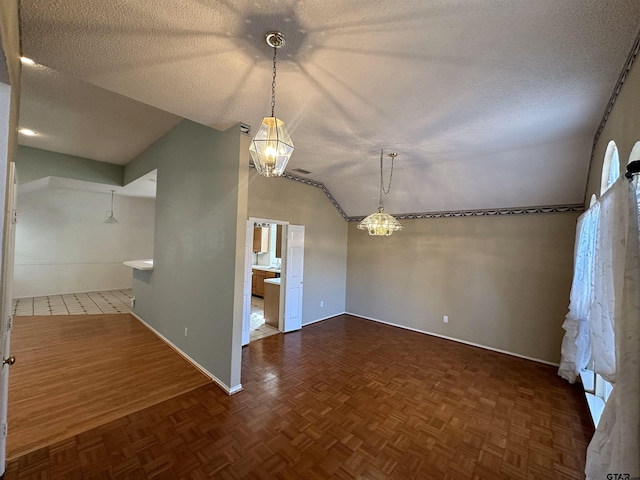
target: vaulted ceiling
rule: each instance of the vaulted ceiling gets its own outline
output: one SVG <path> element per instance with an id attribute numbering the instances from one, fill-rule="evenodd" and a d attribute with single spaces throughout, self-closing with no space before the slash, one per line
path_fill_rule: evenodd
<path id="1" fill-rule="evenodd" d="M 299 168 L 312 172 L 305 177 L 324 183 L 349 216 L 369 214 L 377 205 L 380 148 L 397 153 L 392 189 L 385 201 L 389 213 L 427 212 L 582 203 L 594 133 L 639 30 L 640 4 L 637 0 L 387 0 L 383 1 L 287 0 L 129 0 L 106 2 L 71 0 L 21 0 L 22 53 L 40 65 L 25 68 L 21 125 L 38 130 L 42 136 L 21 143 L 114 163 L 126 163 L 183 117 L 220 129 L 241 121 L 256 128 L 270 112 L 271 51 L 262 38 L 267 31 L 281 30 L 288 41 L 278 54 L 276 115 L 286 122 L 296 147 L 287 171 Z"/>

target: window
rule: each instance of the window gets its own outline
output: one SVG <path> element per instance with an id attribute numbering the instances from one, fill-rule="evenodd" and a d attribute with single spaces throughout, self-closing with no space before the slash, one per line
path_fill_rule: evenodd
<path id="1" fill-rule="evenodd" d="M 636 142 L 631 151 L 627 164 L 631 163 L 631 162 L 640 160 L 640 141 Z M 639 214 L 640 216 L 640 183 L 636 177 L 633 179 L 636 183 L 636 195 L 638 198 Z"/>
<path id="2" fill-rule="evenodd" d="M 601 376 L 594 371 L 594 363 L 593 356 L 588 363 L 586 369 L 582 371 L 580 375 L 585 391 L 588 403 L 594 423 L 597 426 L 605 404 L 612 389 L 612 385 Z M 620 176 L 620 161 L 617 147 L 614 141 L 610 141 L 607 146 L 604 158 L 601 179 L 601 195 L 605 193 Z M 593 228 L 583 233 L 593 236 L 594 238 L 596 234 L 597 228 Z M 591 195 L 590 208 L 597 202 L 595 195 Z M 638 155 L 640 158 L 640 142 L 638 142 Z M 595 242 L 595 238 L 591 239 Z"/>
<path id="3" fill-rule="evenodd" d="M 620 163 L 617 146 L 614 141 L 610 141 L 607 146 L 604 158 L 601 180 L 601 188 L 600 195 L 604 194 L 620 175 Z"/>

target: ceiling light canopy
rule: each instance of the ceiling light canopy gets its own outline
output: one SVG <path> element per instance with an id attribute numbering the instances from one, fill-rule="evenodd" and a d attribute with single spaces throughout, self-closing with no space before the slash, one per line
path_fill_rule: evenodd
<path id="1" fill-rule="evenodd" d="M 388 187 L 385 189 L 383 186 L 383 150 L 381 150 L 380 159 L 380 190 L 378 210 L 365 218 L 360 222 L 357 228 L 363 230 L 367 230 L 370 235 L 375 236 L 388 236 L 395 232 L 403 229 L 402 225 L 391 215 L 384 213 L 384 207 L 382 199 L 384 194 L 388 194 L 390 191 L 393 172 L 394 160 L 398 153 L 392 153 L 388 154 L 392 161 Z"/>
<path id="2" fill-rule="evenodd" d="M 265 40 L 269 46 L 273 47 L 273 64 L 271 110 L 271 116 L 264 118 L 252 142 L 249 150 L 257 171 L 262 175 L 268 177 L 282 176 L 294 149 L 293 143 L 283 121 L 275 116 L 276 57 L 278 48 L 282 47 L 285 43 L 284 35 L 279 32 L 270 32 L 265 35 Z"/>

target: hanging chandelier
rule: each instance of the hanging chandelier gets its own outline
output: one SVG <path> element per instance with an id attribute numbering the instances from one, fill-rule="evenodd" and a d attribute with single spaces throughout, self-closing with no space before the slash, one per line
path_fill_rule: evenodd
<path id="1" fill-rule="evenodd" d="M 257 172 L 266 177 L 273 177 L 282 175 L 295 147 L 283 122 L 275 116 L 276 59 L 277 50 L 285 44 L 285 39 L 283 34 L 279 32 L 270 32 L 265 35 L 265 42 L 273 48 L 272 94 L 271 99 L 271 117 L 265 117 L 252 142 L 249 150 Z"/>
<path id="2" fill-rule="evenodd" d="M 108 224 L 112 224 L 119 223 L 117 219 L 115 218 L 114 213 L 114 194 L 115 190 L 111 190 L 111 209 L 106 212 L 107 217 L 104 223 Z"/>
<path id="3" fill-rule="evenodd" d="M 384 213 L 383 196 L 383 192 L 386 196 L 390 191 L 393 172 L 394 160 L 398 153 L 389 153 L 388 155 L 392 160 L 388 187 L 385 189 L 383 186 L 383 150 L 381 150 L 380 157 L 380 185 L 379 204 L 377 212 L 371 214 L 362 220 L 357 227 L 358 229 L 367 230 L 370 235 L 377 236 L 388 236 L 395 232 L 403 229 L 402 225 L 391 215 Z"/>

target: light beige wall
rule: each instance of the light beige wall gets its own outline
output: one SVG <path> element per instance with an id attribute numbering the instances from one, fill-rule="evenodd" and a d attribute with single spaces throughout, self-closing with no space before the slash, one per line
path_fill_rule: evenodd
<path id="1" fill-rule="evenodd" d="M 627 76 L 604 128 L 595 147 L 588 180 L 585 203 L 588 207 L 592 193 L 599 198 L 600 194 L 600 184 L 605 152 L 609 141 L 615 141 L 619 154 L 621 167 L 620 172 L 624 174 L 632 148 L 636 142 L 640 141 L 640 59 L 636 58 L 635 62 Z"/>
<path id="2" fill-rule="evenodd" d="M 253 217 L 287 221 L 291 224 L 305 225 L 304 281 L 303 286 L 303 324 L 339 314 L 345 311 L 346 272 L 347 252 L 347 223 L 338 212 L 321 189 L 284 178 L 266 178 L 257 174 L 255 170 L 251 168 L 249 180 L 249 202 L 248 215 Z M 320 301 L 324 301 L 324 306 L 320 307 Z"/>
<path id="3" fill-rule="evenodd" d="M 365 232 L 356 229 L 357 223 L 349 222 L 346 312 L 453 338 L 550 362 L 558 362 L 563 331 L 561 326 L 567 312 L 572 273 L 574 237 L 577 213 L 403 220 L 404 230 L 389 237 L 371 237 Z M 449 323 L 443 323 L 443 315 L 449 315 Z"/>

